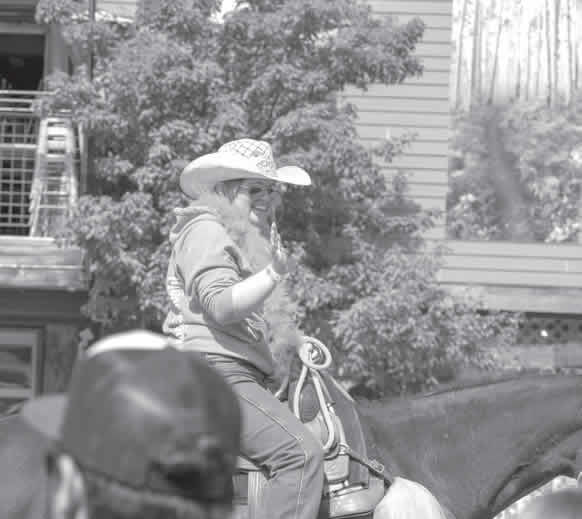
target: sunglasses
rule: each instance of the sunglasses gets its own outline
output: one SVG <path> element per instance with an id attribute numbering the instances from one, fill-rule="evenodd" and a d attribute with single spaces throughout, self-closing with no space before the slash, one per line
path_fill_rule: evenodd
<path id="1" fill-rule="evenodd" d="M 277 194 L 281 194 L 281 188 L 277 184 L 265 183 L 255 183 L 251 184 L 243 184 L 240 186 L 240 190 L 248 192 L 252 196 L 257 196 L 264 193 L 270 195 Z"/>

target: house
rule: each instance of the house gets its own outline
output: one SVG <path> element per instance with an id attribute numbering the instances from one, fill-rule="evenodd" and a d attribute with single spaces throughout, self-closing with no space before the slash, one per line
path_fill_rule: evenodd
<path id="1" fill-rule="evenodd" d="M 71 210 L 83 188 L 85 177 L 84 137 L 82 132 L 66 114 L 54 114 L 41 120 L 34 114 L 34 104 L 44 95 L 43 78 L 56 70 L 71 71 L 75 57 L 67 47 L 58 27 L 45 27 L 35 23 L 36 0 L 0 0 L 0 414 L 13 405 L 37 393 L 60 391 L 66 386 L 79 343 L 79 332 L 85 325 L 80 309 L 86 300 L 87 284 L 83 266 L 83 252 L 74 248 L 61 248 L 55 243 L 54 234 L 60 220 Z M 130 21 L 136 10 L 137 0 L 99 0 L 98 12 Z"/>

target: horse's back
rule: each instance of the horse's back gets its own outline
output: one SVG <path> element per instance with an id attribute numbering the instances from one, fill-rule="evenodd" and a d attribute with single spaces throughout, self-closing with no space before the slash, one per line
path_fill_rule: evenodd
<path id="1" fill-rule="evenodd" d="M 48 445 L 47 441 L 24 422 L 18 414 L 0 419 L 0 518 L 5 519 L 43 519 L 45 480 L 44 461 Z"/>

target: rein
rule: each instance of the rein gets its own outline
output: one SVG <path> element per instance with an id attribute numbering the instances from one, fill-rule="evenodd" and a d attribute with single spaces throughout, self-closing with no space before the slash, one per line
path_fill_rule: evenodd
<path id="1" fill-rule="evenodd" d="M 333 410 L 332 409 L 333 403 L 319 371 L 327 368 L 331 365 L 332 359 L 331 354 L 326 346 L 318 340 L 312 337 L 304 336 L 302 345 L 298 348 L 298 355 L 302 362 L 302 366 L 300 376 L 293 395 L 293 412 L 298 417 L 300 416 L 299 403 L 301 392 L 309 376 L 313 383 L 318 399 L 319 405 L 328 433 L 328 437 L 326 441 L 323 445 L 324 452 L 328 452 L 333 445 L 337 436 L 336 422 L 332 417 Z"/>
<path id="2" fill-rule="evenodd" d="M 308 379 L 311 378 L 328 435 L 322 449 L 327 455 L 337 443 L 338 454 L 346 455 L 366 467 L 369 471 L 383 479 L 386 483 L 391 484 L 394 480 L 386 474 L 384 465 L 375 460 L 369 459 L 354 451 L 347 443 L 342 429 L 338 427 L 339 420 L 333 408 L 334 404 L 333 400 L 320 373 L 331 365 L 332 359 L 330 351 L 321 341 L 309 336 L 302 336 L 302 343 L 297 352 L 302 364 L 301 372 L 292 396 L 292 410 L 296 417 L 300 418 L 300 399 L 301 393 Z M 288 386 L 290 374 L 289 374 L 276 394 L 279 398 Z"/>

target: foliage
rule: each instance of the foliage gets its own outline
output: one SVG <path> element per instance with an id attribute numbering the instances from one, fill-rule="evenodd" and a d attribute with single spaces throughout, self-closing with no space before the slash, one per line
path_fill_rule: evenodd
<path id="1" fill-rule="evenodd" d="M 121 23 L 112 15 L 107 23 L 99 23 L 93 24 L 89 23 L 86 0 L 38 0 L 35 19 L 39 23 L 47 25 L 51 24 L 59 26 L 65 40 L 70 46 L 74 59 L 86 63 L 89 58 L 90 50 L 101 56 L 107 56 L 115 49 L 118 38 L 126 36 L 133 28 L 126 23 Z"/>
<path id="2" fill-rule="evenodd" d="M 95 160 L 90 192 L 82 197 L 63 239 L 73 240 L 86 250 L 92 280 L 86 314 L 104 332 L 136 326 L 158 328 L 167 308 L 163 282 L 169 254 L 168 231 L 173 221 L 172 209 L 189 203 L 176 187 L 179 173 L 189 159 L 214 150 L 226 141 L 245 136 L 271 141 L 279 164 L 299 164 L 310 172 L 315 182 L 311 188 L 288 188 L 284 195 L 285 203 L 280 218 L 282 236 L 301 264 L 291 277 L 293 294 L 303 309 L 299 318 L 304 331 L 336 345 L 337 369 L 358 383 L 382 390 L 381 384 L 371 384 L 372 371 L 347 369 L 346 364 L 363 365 L 365 356 L 384 358 L 399 387 L 430 385 L 436 365 L 470 356 L 476 361 L 491 327 L 471 308 L 441 314 L 462 324 L 462 331 L 452 321 L 429 331 L 426 310 L 436 319 L 437 310 L 424 308 L 440 298 L 429 254 L 420 251 L 417 260 L 405 260 L 422 242 L 421 233 L 433 225 L 434 212 L 420 210 L 406 195 L 406 177 L 399 173 L 388 184 L 376 163 L 390 161 L 411 138 L 394 139 L 371 151 L 362 146 L 356 136 L 354 107 L 338 102 L 337 95 L 347 84 L 364 88 L 372 82 L 396 83 L 423 70 L 412 54 L 425 26 L 416 18 L 401 27 L 371 15 L 370 8 L 352 0 L 250 0 L 220 23 L 209 16 L 216 11 L 216 2 L 164 0 L 159 11 L 141 16 L 134 30 L 106 33 L 112 38 L 94 49 L 97 55 L 94 81 L 88 81 L 86 68 L 80 66 L 73 77 L 54 75 L 51 86 L 57 92 L 47 109 L 68 108 L 92 136 Z M 420 319 L 431 339 L 405 333 L 400 322 L 404 314 L 408 323 Z M 366 319 L 379 320 L 397 333 L 371 335 Z M 42 0 L 42 8 L 50 14 L 57 0 Z M 404 285 L 387 274 L 398 266 Z M 394 366 L 404 358 L 408 367 L 401 372 Z M 377 302 L 378 310 L 368 317 L 365 310 Z M 391 289 L 398 290 L 398 299 L 392 301 Z"/>
<path id="3" fill-rule="evenodd" d="M 454 136 L 451 147 L 460 159 L 459 169 L 449 171 L 449 191 L 447 195 L 447 229 L 450 236 L 457 239 L 494 239 L 500 237 L 502 224 L 498 208 L 495 187 L 489 174 L 489 152 L 485 133 L 485 122 L 489 114 L 487 107 L 474 107 L 470 113 L 464 112 L 456 113 L 453 118 Z"/>
<path id="4" fill-rule="evenodd" d="M 480 315 L 480 302 L 467 294 L 451 295 L 437 283 L 436 273 L 440 265 L 439 254 L 411 254 L 395 246 L 389 255 L 379 255 L 375 248 L 367 244 L 359 250 L 366 268 L 365 282 L 350 288 L 359 292 L 352 305 L 336 313 L 334 321 L 337 343 L 341 345 L 342 373 L 355 383 L 358 391 L 367 394 L 401 393 L 420 390 L 444 380 L 454 377 L 458 369 L 470 363 L 483 368 L 499 367 L 497 354 L 515 343 L 520 319 L 518 315 L 494 311 Z M 367 348 L 367 344 L 388 344 L 388 348 Z"/>
<path id="5" fill-rule="evenodd" d="M 579 156 L 579 148 L 582 137 L 582 117 L 577 106 L 561 105 L 549 108 L 544 105 L 519 104 L 511 107 L 504 115 L 501 127 L 508 150 L 512 157 L 521 182 L 527 186 L 532 202 L 526 215 L 534 224 L 534 237 L 540 240 L 557 242 L 574 240 L 578 235 L 578 211 L 580 196 L 580 183 L 582 179 L 582 163 Z"/>
<path id="6" fill-rule="evenodd" d="M 527 239 L 551 242 L 573 241 L 579 231 L 578 212 L 582 166 L 579 144 L 582 135 L 579 97 L 572 106 L 564 105 L 549 107 L 542 103 L 522 102 L 499 107 L 477 106 L 456 118 L 454 147 L 465 159 L 465 167 L 462 172 L 451 175 L 451 190 L 448 201 L 448 227 L 450 235 L 460 238 L 484 238 Z M 513 196 L 514 207 L 509 216 L 504 214 L 501 201 L 514 193 L 507 186 L 518 186 L 518 196 Z M 496 144 L 487 138 L 487 125 L 492 125 L 502 149 L 495 149 Z M 522 223 L 522 232 L 508 227 L 507 220 L 517 217 Z M 493 171 L 503 174 L 502 180 Z"/>

